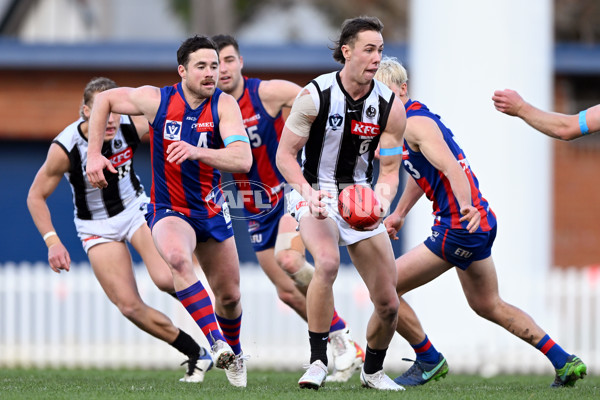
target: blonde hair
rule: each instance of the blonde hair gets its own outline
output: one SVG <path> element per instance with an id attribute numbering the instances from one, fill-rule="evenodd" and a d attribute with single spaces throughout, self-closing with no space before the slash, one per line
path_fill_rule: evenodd
<path id="1" fill-rule="evenodd" d="M 407 72 L 403 65 L 398 61 L 396 57 L 392 57 L 384 56 L 381 61 L 377 73 L 375 74 L 375 78 L 388 86 L 394 84 L 400 87 L 402 84 L 407 82 L 408 80 Z"/>

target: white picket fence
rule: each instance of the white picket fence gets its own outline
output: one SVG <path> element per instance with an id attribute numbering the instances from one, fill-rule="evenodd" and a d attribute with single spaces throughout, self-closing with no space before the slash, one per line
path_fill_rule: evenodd
<path id="1" fill-rule="evenodd" d="M 175 368 L 185 357 L 169 346 L 143 332 L 123 317 L 107 299 L 87 264 L 75 264 L 69 273 L 54 274 L 46 264 L 7 263 L 0 266 L 0 368 L 21 367 L 115 368 Z M 476 373 L 486 376 L 502 373 L 553 373 L 552 366 L 542 354 L 497 326 L 476 316 L 467 305 L 456 277 L 450 272 L 433 282 L 410 293 L 406 298 L 417 312 L 432 342 L 446 357 L 454 373 Z M 512 282 L 501 294 L 507 300 L 528 312 L 565 350 L 578 355 L 587 363 L 589 373 L 597 375 L 600 368 L 600 267 L 581 269 L 553 269 L 539 282 Z M 309 352 L 306 323 L 277 299 L 274 288 L 258 266 L 250 264 L 241 266 L 243 310 L 242 343 L 245 353 L 250 354 L 249 368 L 299 370 L 309 357 Z M 359 276 L 352 267 L 343 267 L 340 271 L 335 287 L 336 308 L 351 328 L 356 341 L 364 346 L 366 325 L 372 309 L 368 294 Z M 140 293 L 147 303 L 162 311 L 203 345 L 207 343 L 201 332 L 179 302 L 154 287 L 143 265 L 137 265 L 136 272 Z M 389 348 L 385 366 L 388 371 L 404 371 L 409 365 L 400 358 L 414 356 L 412 349 L 397 335 Z"/>

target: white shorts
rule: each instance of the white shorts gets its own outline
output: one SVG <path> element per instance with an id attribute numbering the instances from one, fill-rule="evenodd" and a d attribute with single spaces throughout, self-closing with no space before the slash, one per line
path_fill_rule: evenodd
<path id="1" fill-rule="evenodd" d="M 96 220 L 83 220 L 75 217 L 75 226 L 84 249 L 87 254 L 89 249 L 98 244 L 117 241 L 121 242 L 126 240 L 130 241 L 133 235 L 142 225 L 146 224 L 145 217 L 147 206 L 149 199 L 144 193 L 129 203 L 121 213 L 112 217 Z"/>
<path id="2" fill-rule="evenodd" d="M 326 203 L 326 207 L 328 214 L 328 218 L 331 218 L 337 225 L 339 233 L 339 240 L 338 244 L 341 246 L 347 246 L 372 237 L 386 231 L 385 226 L 381 223 L 375 230 L 369 231 L 359 231 L 354 229 L 340 216 L 338 208 L 337 195 L 332 198 L 325 198 L 321 200 Z M 299 223 L 301 218 L 310 213 L 308 202 L 295 190 L 291 190 L 286 199 L 288 203 L 288 211 Z"/>

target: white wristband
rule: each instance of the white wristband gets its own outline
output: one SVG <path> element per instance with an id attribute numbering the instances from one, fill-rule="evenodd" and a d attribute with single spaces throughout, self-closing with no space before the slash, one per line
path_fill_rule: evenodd
<path id="1" fill-rule="evenodd" d="M 45 241 L 49 238 L 58 234 L 54 231 L 49 231 L 51 232 L 47 232 L 43 237 L 44 242 Z"/>

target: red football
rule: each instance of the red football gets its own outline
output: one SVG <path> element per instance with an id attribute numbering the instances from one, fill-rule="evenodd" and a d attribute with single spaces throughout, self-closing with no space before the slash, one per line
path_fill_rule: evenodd
<path id="1" fill-rule="evenodd" d="M 342 190 L 338 197 L 338 210 L 343 219 L 353 228 L 363 228 L 371 225 L 379 219 L 379 215 L 380 205 L 375 193 L 371 188 L 364 186 L 355 184 L 347 187 Z"/>

